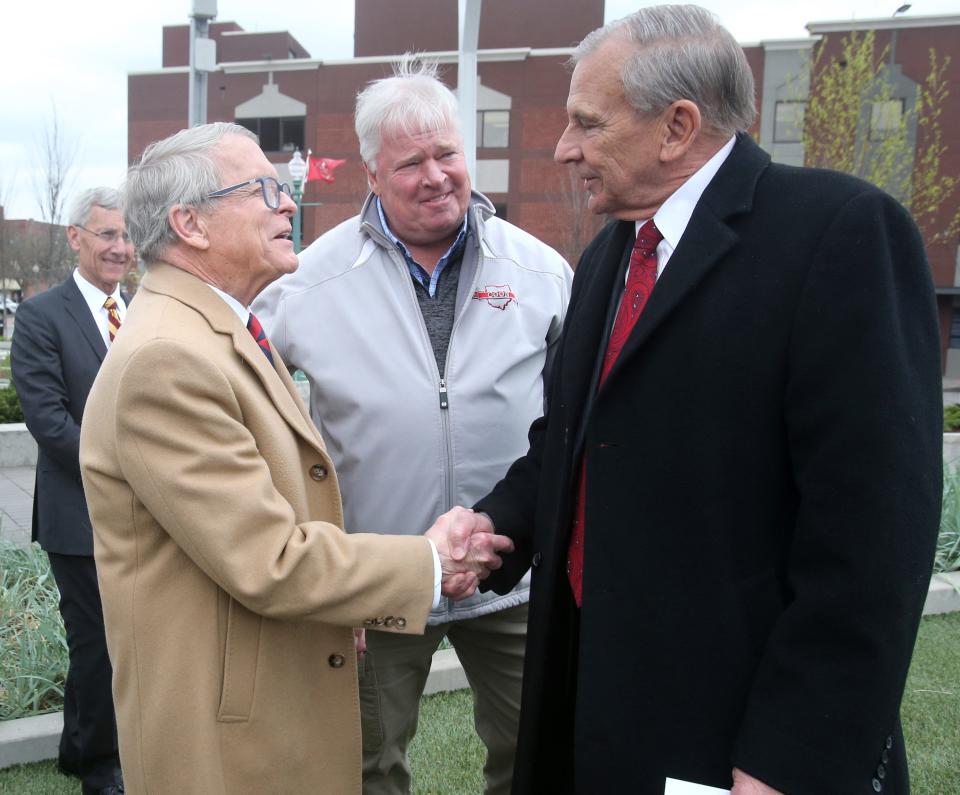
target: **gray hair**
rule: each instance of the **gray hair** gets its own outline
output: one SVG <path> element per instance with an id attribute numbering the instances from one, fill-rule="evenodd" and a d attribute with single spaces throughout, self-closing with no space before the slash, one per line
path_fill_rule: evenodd
<path id="1" fill-rule="evenodd" d="M 577 47 L 571 59 L 573 65 L 592 53 L 611 36 L 617 35 L 635 44 L 637 51 L 623 64 L 622 77 L 625 98 L 641 113 L 659 113 L 676 100 L 687 99 L 696 104 L 706 125 L 727 136 L 745 130 L 753 123 L 756 115 L 753 77 L 742 48 L 711 12 L 694 5 L 663 5 L 645 8 L 593 31 Z"/>
<path id="2" fill-rule="evenodd" d="M 400 134 L 412 135 L 424 132 L 438 132 L 449 129 L 461 134 L 457 99 L 450 89 L 437 79 L 437 63 L 418 60 L 414 54 L 406 53 L 394 67 L 394 76 L 370 82 L 357 96 L 355 114 L 355 130 L 359 140 L 361 157 L 372 174 L 376 172 L 376 159 L 385 136 Z"/>
<path id="3" fill-rule="evenodd" d="M 233 123 L 217 122 L 182 130 L 147 147 L 139 161 L 130 167 L 122 189 L 125 223 L 129 234 L 144 262 L 149 264 L 160 259 L 168 246 L 178 239 L 168 223 L 168 209 L 176 205 L 206 209 L 212 201 L 207 196 L 222 187 L 219 166 L 211 151 L 226 136 L 242 136 L 257 141 L 257 137 L 244 127 Z"/>
<path id="4" fill-rule="evenodd" d="M 121 205 L 119 192 L 113 188 L 105 187 L 95 187 L 83 191 L 75 197 L 70 206 L 68 214 L 68 224 L 74 226 L 83 226 L 88 222 L 90 214 L 94 207 L 99 207 L 109 210 L 119 209 Z"/>

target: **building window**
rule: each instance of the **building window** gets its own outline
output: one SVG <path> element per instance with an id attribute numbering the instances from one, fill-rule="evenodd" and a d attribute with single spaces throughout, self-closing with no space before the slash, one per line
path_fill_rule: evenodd
<path id="1" fill-rule="evenodd" d="M 477 112 L 477 146 L 488 148 L 504 148 L 509 146 L 509 111 L 503 110 L 486 110 Z"/>
<path id="2" fill-rule="evenodd" d="M 774 143 L 798 143 L 802 141 L 802 136 L 806 103 L 802 101 L 778 101 L 775 106 Z"/>
<path id="3" fill-rule="evenodd" d="M 954 306 L 952 310 L 949 347 L 952 349 L 960 348 L 960 308 Z"/>
<path id="4" fill-rule="evenodd" d="M 960 309 L 953 307 L 953 313 L 950 318 L 950 348 L 960 348 Z"/>
<path id="5" fill-rule="evenodd" d="M 303 117 L 291 118 L 284 118 L 236 119 L 237 123 L 258 135 L 261 149 L 268 152 L 280 151 L 285 152 L 292 152 L 297 149 L 304 150 L 304 134 L 305 126 Z"/>
<path id="6" fill-rule="evenodd" d="M 904 110 L 904 100 L 900 98 L 872 103 L 869 138 L 872 141 L 879 141 L 899 134 L 901 130 Z"/>

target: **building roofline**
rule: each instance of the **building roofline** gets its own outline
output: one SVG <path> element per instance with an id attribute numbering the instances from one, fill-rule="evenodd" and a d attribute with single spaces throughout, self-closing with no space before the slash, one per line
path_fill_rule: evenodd
<path id="1" fill-rule="evenodd" d="M 960 26 L 960 15 L 926 15 L 863 19 L 839 20 L 809 22 L 805 27 L 812 34 L 820 34 L 874 29 L 879 30 L 954 26 Z"/>
<path id="2" fill-rule="evenodd" d="M 801 39 L 784 39 L 764 40 L 753 46 L 760 46 L 766 51 L 792 50 L 803 49 L 811 49 L 822 37 L 818 35 L 811 35 L 810 37 Z M 742 44 L 740 46 L 748 46 Z"/>
<path id="3" fill-rule="evenodd" d="M 221 36 L 238 36 L 245 35 L 249 36 L 268 35 L 275 35 L 279 34 L 293 37 L 292 34 L 287 30 L 255 31 L 242 30 L 224 31 L 218 34 Z"/>
<path id="4" fill-rule="evenodd" d="M 335 66 L 388 63 L 395 63 L 403 57 L 400 53 L 392 55 L 384 55 L 337 59 L 297 58 L 277 60 L 267 60 L 223 62 L 217 64 L 217 70 L 227 74 L 269 72 L 302 71 L 314 70 L 324 66 Z M 512 48 L 479 50 L 477 56 L 479 63 L 518 61 L 539 57 L 566 57 L 573 53 L 574 47 L 561 48 Z M 458 51 L 451 50 L 420 53 L 418 57 L 433 60 L 441 64 L 456 63 L 458 59 Z M 128 76 L 189 73 L 189 67 L 180 66 L 128 72 Z"/>
<path id="5" fill-rule="evenodd" d="M 180 73 L 187 74 L 189 73 L 189 66 L 178 66 L 176 67 L 162 67 L 158 69 L 130 71 L 126 73 L 129 76 L 142 76 L 166 74 L 176 74 Z"/>

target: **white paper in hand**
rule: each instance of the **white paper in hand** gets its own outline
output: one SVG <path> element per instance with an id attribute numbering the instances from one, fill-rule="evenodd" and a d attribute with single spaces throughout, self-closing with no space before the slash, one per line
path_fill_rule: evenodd
<path id="1" fill-rule="evenodd" d="M 664 795 L 729 795 L 730 790 L 722 789 L 695 783 L 670 778 L 666 778 Z"/>

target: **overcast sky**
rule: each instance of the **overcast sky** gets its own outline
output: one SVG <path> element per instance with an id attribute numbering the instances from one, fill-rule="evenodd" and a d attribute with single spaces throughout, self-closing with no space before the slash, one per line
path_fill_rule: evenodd
<path id="1" fill-rule="evenodd" d="M 38 4 L 9 1 L 0 12 L 0 196 L 9 218 L 40 217 L 32 186 L 33 164 L 38 159 L 36 144 L 56 105 L 62 128 L 78 152 L 70 186 L 74 191 L 97 185 L 118 185 L 126 165 L 126 76 L 128 72 L 160 68 L 162 25 L 187 23 L 191 0 L 140 3 L 129 0 L 51 0 Z M 218 0 L 218 21 L 234 21 L 249 31 L 289 30 L 315 58 L 344 58 L 353 55 L 353 1 L 272 4 L 261 0 Z M 715 12 L 741 42 L 807 37 L 806 22 L 891 16 L 900 3 L 896 0 L 807 0 L 803 2 L 752 2 L 748 0 L 708 0 L 701 4 Z M 917 0 L 906 15 L 960 13 L 959 0 Z M 636 0 L 606 0 L 606 20 L 618 18 L 640 7 Z"/>

